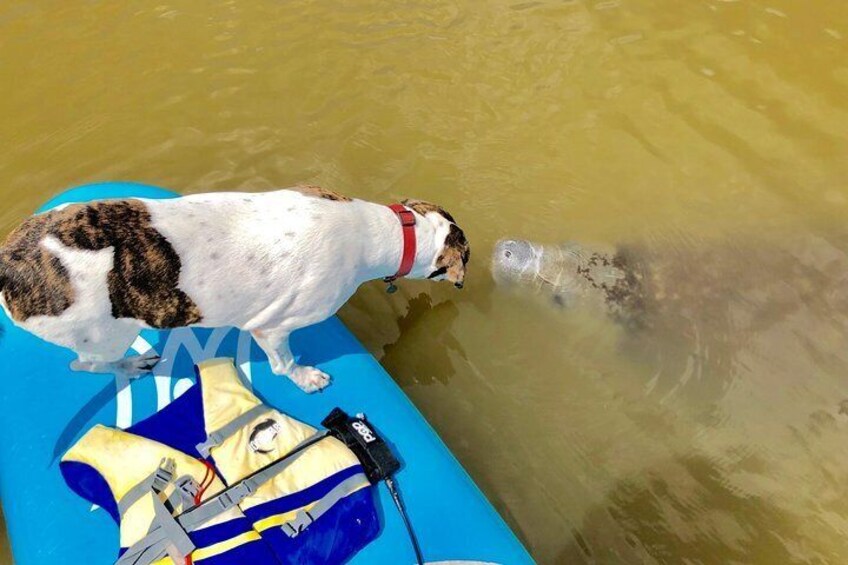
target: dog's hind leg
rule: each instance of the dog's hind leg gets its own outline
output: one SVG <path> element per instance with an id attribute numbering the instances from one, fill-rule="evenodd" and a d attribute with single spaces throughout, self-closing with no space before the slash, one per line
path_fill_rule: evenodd
<path id="1" fill-rule="evenodd" d="M 296 364 L 292 353 L 289 347 L 289 339 L 290 331 L 279 329 L 274 330 L 255 330 L 250 333 L 268 357 L 272 372 L 278 375 L 286 375 L 300 388 L 305 392 L 309 393 L 321 390 L 329 384 L 330 376 L 314 367 Z"/>
<path id="2" fill-rule="evenodd" d="M 137 355 L 126 357 L 116 361 L 100 361 L 82 354 L 80 354 L 77 360 L 72 361 L 70 366 L 72 370 L 82 372 L 100 373 L 121 374 L 131 377 L 138 376 L 151 372 L 160 359 L 159 355 L 154 352 L 149 352 L 142 355 Z"/>
<path id="3" fill-rule="evenodd" d="M 128 320 L 115 320 L 107 325 L 80 331 L 81 335 L 76 336 L 73 349 L 77 352 L 79 358 L 71 363 L 71 370 L 88 372 L 120 374 L 132 377 L 137 376 L 150 372 L 159 360 L 159 356 L 153 351 L 140 355 L 123 357 L 138 335 L 138 325 Z"/>

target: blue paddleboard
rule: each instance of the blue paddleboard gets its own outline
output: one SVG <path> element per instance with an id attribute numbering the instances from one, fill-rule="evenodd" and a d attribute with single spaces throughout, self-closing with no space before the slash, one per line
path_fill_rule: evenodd
<path id="1" fill-rule="evenodd" d="M 168 331 L 143 331 L 128 354 L 155 349 L 165 361 L 155 368 L 154 375 L 129 383 L 113 376 L 70 372 L 69 365 L 76 355 L 15 327 L 0 309 L 0 467 L 0 496 L 15 559 L 19 565 L 68 563 L 111 564 L 118 555 L 118 529 L 108 514 L 75 495 L 64 483 L 57 463 L 66 449 L 95 423 L 126 428 L 165 407 L 195 382 L 193 366 L 204 358 L 233 357 L 245 379 L 268 404 L 316 427 L 335 405 L 351 413 L 363 412 L 391 443 L 404 464 L 396 477 L 427 562 L 450 561 L 476 561 L 506 564 L 532 563 L 532 559 L 430 426 L 386 372 L 336 317 L 293 334 L 291 347 L 301 362 L 319 367 L 334 377 L 331 385 L 321 394 L 305 395 L 286 378 L 271 374 L 266 358 L 248 334 L 233 328 L 184 328 Z M 409 564 L 415 561 L 407 533 L 384 485 L 378 487 L 383 525 L 378 538 L 353 558 L 355 564 Z M 41 209 L 46 210 L 63 203 L 122 197 L 169 198 L 178 195 L 164 189 L 132 183 L 105 183 L 77 187 L 56 197 Z"/>

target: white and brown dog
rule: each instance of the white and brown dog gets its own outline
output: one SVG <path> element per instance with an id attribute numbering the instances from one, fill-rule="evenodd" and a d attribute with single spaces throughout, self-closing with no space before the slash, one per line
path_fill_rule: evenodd
<path id="1" fill-rule="evenodd" d="M 461 289 L 469 256 L 469 243 L 451 215 L 438 206 L 421 201 L 404 201 L 405 211 L 347 197 L 316 187 L 300 187 L 265 193 L 209 193 L 162 200 L 124 199 L 69 205 L 31 217 L 9 235 L 0 253 L 0 303 L 16 324 L 48 341 L 74 350 L 79 357 L 72 365 L 77 370 L 137 374 L 151 370 L 159 357 L 123 357 L 142 328 L 170 328 L 186 326 L 233 326 L 250 331 L 267 355 L 274 374 L 286 374 L 304 391 L 311 392 L 327 386 L 330 377 L 314 367 L 296 365 L 288 344 L 291 332 L 331 317 L 364 281 L 400 275 L 451 281 Z"/>

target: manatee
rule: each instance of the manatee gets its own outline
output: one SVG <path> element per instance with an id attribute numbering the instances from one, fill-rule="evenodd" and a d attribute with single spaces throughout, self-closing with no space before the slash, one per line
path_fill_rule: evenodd
<path id="1" fill-rule="evenodd" d="M 555 245 L 544 245 L 524 240 L 513 239 L 498 241 L 493 252 L 492 269 L 495 280 L 501 285 L 531 288 L 550 297 L 553 303 L 561 307 L 570 307 L 588 304 L 599 306 L 615 319 L 628 325 L 638 325 L 644 323 L 645 294 L 642 268 L 629 257 L 627 251 L 601 246 L 589 246 L 571 242 Z"/>
<path id="2" fill-rule="evenodd" d="M 727 238 L 706 242 L 682 237 L 613 246 L 576 243 L 542 244 L 520 239 L 502 240 L 495 245 L 492 260 L 492 273 L 498 286 L 515 288 L 520 294 L 540 294 L 564 310 L 587 307 L 622 328 L 619 344 L 620 353 L 650 369 L 651 381 L 642 383 L 646 390 L 670 393 L 686 387 L 687 396 L 703 403 L 720 399 L 742 367 L 754 367 L 765 351 L 768 359 L 795 350 L 795 359 L 834 343 L 837 336 L 848 335 L 848 234 L 809 234 Z M 830 352 L 816 354 L 840 374 L 848 364 L 848 352 L 843 366 Z M 799 375 L 821 370 L 798 365 Z"/>

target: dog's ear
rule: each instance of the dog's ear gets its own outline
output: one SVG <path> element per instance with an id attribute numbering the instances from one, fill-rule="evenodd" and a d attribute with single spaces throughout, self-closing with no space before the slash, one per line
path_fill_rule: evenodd
<path id="1" fill-rule="evenodd" d="M 454 224 L 452 224 L 449 231 L 440 254 L 436 262 L 437 269 L 445 269 L 446 279 L 453 283 L 457 288 L 463 288 L 465 279 L 467 264 L 470 258 L 470 246 L 462 230 Z"/>
<path id="2" fill-rule="evenodd" d="M 407 199 L 400 202 L 405 206 L 423 216 L 430 212 L 435 212 L 443 216 L 447 220 L 452 223 L 456 223 L 454 217 L 443 208 L 435 204 L 426 201 L 413 199 Z"/>

